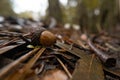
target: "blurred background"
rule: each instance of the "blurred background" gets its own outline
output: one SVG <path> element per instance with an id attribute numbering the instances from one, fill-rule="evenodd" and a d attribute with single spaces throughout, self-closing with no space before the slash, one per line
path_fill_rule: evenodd
<path id="1" fill-rule="evenodd" d="M 81 32 L 94 32 L 92 33 L 100 32 L 104 30 L 109 32 L 110 31 L 114 31 L 114 30 L 119 32 L 120 30 L 120 0 L 0 0 L 0 22 L 1 24 L 5 17 L 14 18 L 19 18 L 19 23 L 22 23 L 22 19 L 20 22 L 20 18 L 25 19 L 27 19 L 35 21 L 41 21 L 45 23 L 43 24 L 49 25 L 50 28 L 53 28 L 53 26 L 61 27 L 65 26 L 65 28 L 68 28 L 70 26 L 77 26 L 77 29 L 80 29 Z M 50 26 L 50 24 L 52 20 L 52 24 Z"/>

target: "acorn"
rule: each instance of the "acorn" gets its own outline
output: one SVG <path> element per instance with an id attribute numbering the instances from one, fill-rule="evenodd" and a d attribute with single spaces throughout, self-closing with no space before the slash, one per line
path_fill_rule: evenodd
<path id="1" fill-rule="evenodd" d="M 40 45 L 45 46 L 49 46 L 53 45 L 56 41 L 56 36 L 54 34 L 47 30 L 43 28 L 39 30 L 37 30 L 35 31 L 31 39 L 31 44 L 35 46 Z"/>

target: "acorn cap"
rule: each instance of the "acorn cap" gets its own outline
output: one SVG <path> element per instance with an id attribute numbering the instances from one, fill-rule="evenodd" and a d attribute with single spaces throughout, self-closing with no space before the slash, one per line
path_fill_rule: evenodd
<path id="1" fill-rule="evenodd" d="M 39 40 L 42 32 L 46 30 L 43 28 L 40 29 L 36 30 L 32 35 L 31 41 L 31 45 L 32 45 L 36 46 L 41 45 L 40 42 L 40 40 Z"/>
<path id="2" fill-rule="evenodd" d="M 44 46 L 49 46 L 53 45 L 56 41 L 56 38 L 54 34 L 49 31 L 45 30 L 47 31 L 43 31 L 40 36 L 39 41 L 40 39 L 40 44 Z"/>

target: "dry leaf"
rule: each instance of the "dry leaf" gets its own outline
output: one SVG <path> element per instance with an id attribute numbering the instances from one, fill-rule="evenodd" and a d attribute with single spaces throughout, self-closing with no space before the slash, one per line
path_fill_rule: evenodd
<path id="1" fill-rule="evenodd" d="M 39 79 L 42 80 L 68 80 L 68 76 L 65 74 L 66 73 L 61 70 L 57 69 L 53 70 L 51 70 L 47 71 L 43 77 Z"/>

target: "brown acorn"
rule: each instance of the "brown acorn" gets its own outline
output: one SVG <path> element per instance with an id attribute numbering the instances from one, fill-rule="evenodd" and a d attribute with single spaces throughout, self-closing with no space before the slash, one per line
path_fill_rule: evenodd
<path id="1" fill-rule="evenodd" d="M 39 39 L 41 44 L 45 46 L 49 46 L 55 43 L 56 42 L 56 38 L 54 34 L 48 31 L 43 31 L 41 34 Z"/>
<path id="2" fill-rule="evenodd" d="M 31 40 L 31 44 L 35 46 L 38 45 L 46 46 L 50 46 L 54 44 L 56 42 L 56 38 L 54 34 L 49 31 L 48 31 L 45 29 L 40 29 L 42 30 L 37 30 L 33 35 L 32 39 Z"/>

